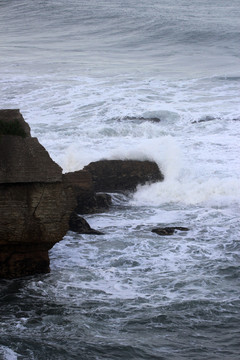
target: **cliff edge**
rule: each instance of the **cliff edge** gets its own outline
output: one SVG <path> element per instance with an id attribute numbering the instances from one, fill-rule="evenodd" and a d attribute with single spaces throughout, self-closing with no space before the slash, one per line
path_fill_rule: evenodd
<path id="1" fill-rule="evenodd" d="M 31 137 L 29 127 L 18 110 L 0 110 L 0 278 L 13 278 L 40 273 L 49 272 L 49 263 L 48 250 L 56 243 L 61 240 L 68 230 L 70 215 L 76 206 L 76 199 L 71 186 L 71 179 L 63 182 L 62 169 L 50 157 L 48 153 L 36 138 Z M 84 183 L 85 189 L 92 188 L 88 176 L 83 174 L 80 186 Z M 74 183 L 75 189 L 78 184 Z"/>

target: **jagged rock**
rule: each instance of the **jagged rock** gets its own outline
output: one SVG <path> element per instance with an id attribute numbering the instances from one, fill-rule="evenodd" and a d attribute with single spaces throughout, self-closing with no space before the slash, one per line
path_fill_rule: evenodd
<path id="1" fill-rule="evenodd" d="M 88 165 L 83 168 L 91 173 L 94 185 L 95 192 L 101 192 L 130 191 L 135 190 L 138 184 L 142 184 L 154 182 L 163 180 L 163 175 L 160 171 L 156 163 L 149 161 L 125 160 L 100 160 L 102 161 L 92 162 Z"/>
<path id="2" fill-rule="evenodd" d="M 188 231 L 189 229 L 185 227 L 166 227 L 164 228 L 155 228 L 151 230 L 152 232 L 157 233 L 157 234 L 162 236 L 167 235 L 172 235 L 177 231 L 175 230 L 184 231 Z"/>
<path id="3" fill-rule="evenodd" d="M 89 234 L 102 235 L 103 233 L 99 231 L 92 229 L 86 220 L 78 215 L 75 211 L 71 215 L 69 223 L 69 229 L 80 234 Z"/>

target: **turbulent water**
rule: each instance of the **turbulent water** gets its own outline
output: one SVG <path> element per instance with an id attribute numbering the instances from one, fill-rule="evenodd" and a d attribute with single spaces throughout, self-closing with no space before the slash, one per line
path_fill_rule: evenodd
<path id="1" fill-rule="evenodd" d="M 91 161 L 101 159 L 150 159 L 157 162 L 165 176 L 164 182 L 140 187 L 132 196 L 113 194 L 113 206 L 109 212 L 85 216 L 91 226 L 104 232 L 102 236 L 77 234 L 70 232 L 50 252 L 51 274 L 0 282 L 1 296 L 0 358 L 5 360 L 80 359 L 86 360 L 125 359 L 180 359 L 238 360 L 240 356 L 240 241 L 239 237 L 240 183 L 239 139 L 240 123 L 240 0 L 189 1 L 185 0 L 80 0 L 0 0 L 0 108 L 19 108 L 35 135 L 65 172 L 80 169 Z M 161 237 L 151 232 L 155 226 L 184 226 L 190 228 L 188 232 L 177 232 L 172 236 Z M 151 117 L 159 118 L 160 122 L 149 121 Z"/>

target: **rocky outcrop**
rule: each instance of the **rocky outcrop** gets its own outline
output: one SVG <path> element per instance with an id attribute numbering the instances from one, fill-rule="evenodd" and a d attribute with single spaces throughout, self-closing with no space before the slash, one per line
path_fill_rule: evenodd
<path id="1" fill-rule="evenodd" d="M 100 192 L 131 191 L 135 190 L 138 184 L 142 185 L 146 183 L 150 183 L 158 181 L 162 181 L 164 178 L 156 163 L 149 161 L 125 160 L 100 160 L 102 161 L 92 162 L 83 169 L 91 173 L 95 191 Z"/>
<path id="2" fill-rule="evenodd" d="M 39 143 L 37 139 L 30 136 L 29 126 L 24 121 L 18 110 L 5 110 L 0 112 L 0 122 L 1 126 L 0 139 L 0 253 L 0 277 L 11 278 L 49 271 L 49 264 L 48 251 L 56 242 L 60 241 L 67 231 L 69 226 L 69 217 L 76 205 L 76 200 L 71 194 L 70 185 L 62 182 L 62 172 L 60 167 L 52 160 L 47 152 Z M 14 126 L 8 125 L 9 120 Z"/>
<path id="3" fill-rule="evenodd" d="M 62 183 L 18 183 L 14 184 L 0 184 L 0 211 L 1 215 L 0 222 L 0 277 L 10 278 L 40 273 L 49 272 L 49 265 L 48 250 L 57 242 L 61 240 L 68 230 L 68 224 L 69 218 L 73 205 L 68 199 L 67 192 L 63 191 Z"/>
<path id="4" fill-rule="evenodd" d="M 80 234 L 90 234 L 99 235 L 103 235 L 103 233 L 97 230 L 91 228 L 87 221 L 83 218 L 79 216 L 76 212 L 73 212 L 71 215 L 69 223 L 69 229 L 74 232 L 76 232 Z"/>
<path id="5" fill-rule="evenodd" d="M 49 183 L 62 181 L 62 170 L 50 157 L 48 153 L 42 145 L 38 142 L 37 138 L 30 138 L 32 137 L 23 138 L 19 136 L 9 135 L 0 135 L 0 183 L 27 183 L 40 182 Z"/>
<path id="6" fill-rule="evenodd" d="M 91 228 L 77 213 L 88 213 L 97 212 L 109 207 L 111 203 L 111 197 L 107 194 L 97 194 L 96 192 L 109 192 L 134 190 L 138 184 L 163 180 L 163 176 L 155 163 L 149 161 L 121 160 L 107 160 L 91 163 L 82 170 L 62 175 L 62 170 L 50 157 L 45 149 L 36 138 L 32 138 L 29 127 L 18 110 L 0 110 L 0 278 L 13 278 L 40 273 L 49 272 L 49 263 L 48 250 L 56 243 L 61 240 L 70 227 L 72 231 L 90 234 L 100 234 L 100 232 Z"/>
<path id="7" fill-rule="evenodd" d="M 104 211 L 110 207 L 111 203 L 111 197 L 109 194 L 95 193 L 91 174 L 85 170 L 80 170 L 73 172 L 67 173 L 63 175 L 63 180 L 66 185 L 72 193 L 72 196 L 76 199 L 77 203 L 75 210 L 78 214 L 85 214 L 96 213 Z"/>
<path id="8" fill-rule="evenodd" d="M 189 229 L 185 227 L 166 227 L 162 228 L 155 228 L 151 230 L 153 232 L 159 235 L 163 236 L 168 235 L 172 235 L 177 231 L 188 231 Z"/>

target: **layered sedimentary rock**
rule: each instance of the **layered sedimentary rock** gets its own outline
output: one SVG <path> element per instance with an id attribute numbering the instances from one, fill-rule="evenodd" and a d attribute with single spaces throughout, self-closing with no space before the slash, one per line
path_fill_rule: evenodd
<path id="1" fill-rule="evenodd" d="M 11 278 L 49 271 L 49 264 L 48 251 L 56 242 L 60 241 L 67 231 L 70 214 L 76 205 L 76 200 L 70 195 L 69 187 L 62 183 L 62 170 L 50 157 L 47 152 L 37 139 L 30 136 L 30 129 L 18 110 L 2 110 L 0 114 L 0 277 Z"/>
<path id="2" fill-rule="evenodd" d="M 155 163 L 144 161 L 127 160 L 127 161 L 116 160 L 100 161 L 91 163 L 82 170 L 62 175 L 62 169 L 52 160 L 47 152 L 37 139 L 31 137 L 29 125 L 25 122 L 19 110 L 0 110 L 0 278 L 12 278 L 40 273 L 49 272 L 49 262 L 48 251 L 56 242 L 60 241 L 71 226 L 73 231 L 98 234 L 100 233 L 92 229 L 77 213 L 86 213 L 97 212 L 101 209 L 109 207 L 112 199 L 108 194 L 95 194 L 104 191 L 108 192 L 134 190 L 138 184 L 163 180 L 163 176 Z"/>
<path id="3" fill-rule="evenodd" d="M 126 160 L 103 160 L 99 161 L 93 162 L 83 168 L 91 173 L 94 185 L 95 191 L 103 192 L 126 191 L 130 191 L 135 190 L 138 184 L 142 185 L 149 182 L 149 183 L 158 181 L 162 181 L 164 179 L 163 175 L 155 162 L 148 161 Z"/>
<path id="4" fill-rule="evenodd" d="M 49 264 L 48 251 L 56 242 L 60 241 L 67 231 L 69 218 L 72 209 L 72 205 L 66 193 L 63 189 L 62 183 L 27 183 L 5 184 L 0 185 L 0 267 L 0 277 L 16 277 L 45 272 L 49 272 Z"/>

